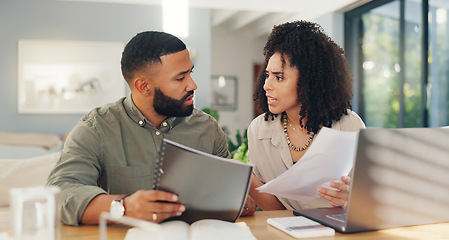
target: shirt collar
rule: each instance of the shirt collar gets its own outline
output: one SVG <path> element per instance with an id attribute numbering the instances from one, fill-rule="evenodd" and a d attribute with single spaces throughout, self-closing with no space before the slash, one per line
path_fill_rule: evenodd
<path id="1" fill-rule="evenodd" d="M 123 104 L 126 111 L 128 115 L 135 123 L 141 127 L 147 127 L 156 128 L 141 112 L 136 106 L 133 101 L 132 99 L 131 92 L 124 100 Z M 159 130 L 163 132 L 167 132 L 171 129 L 173 128 L 173 124 L 176 118 L 177 117 L 169 117 L 162 122 Z"/>

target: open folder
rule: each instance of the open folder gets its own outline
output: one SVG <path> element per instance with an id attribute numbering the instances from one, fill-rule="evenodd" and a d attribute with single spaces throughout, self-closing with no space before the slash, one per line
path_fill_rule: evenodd
<path id="1" fill-rule="evenodd" d="M 249 186 L 252 170 L 252 166 L 238 161 L 224 158 L 193 149 L 167 139 L 163 139 L 160 150 L 159 157 L 155 168 L 153 189 L 176 193 L 179 197 L 179 201 L 185 204 L 186 210 L 181 216 L 172 219 L 180 220 L 190 223 L 203 219 L 216 219 L 233 222 L 238 218 L 243 208 L 249 190 Z"/>

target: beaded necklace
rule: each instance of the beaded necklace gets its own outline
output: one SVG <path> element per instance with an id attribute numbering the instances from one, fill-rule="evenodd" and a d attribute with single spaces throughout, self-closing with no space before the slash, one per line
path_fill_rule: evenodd
<path id="1" fill-rule="evenodd" d="M 316 133 L 310 132 L 312 133 L 308 133 L 309 137 L 308 141 L 307 142 L 303 147 L 299 148 L 295 147 L 291 142 L 288 135 L 287 128 L 288 119 L 286 114 L 283 114 L 282 118 L 283 122 L 284 133 L 286 137 L 288 146 L 294 150 L 295 151 L 303 151 L 306 149 L 307 149 L 315 134 Z"/>

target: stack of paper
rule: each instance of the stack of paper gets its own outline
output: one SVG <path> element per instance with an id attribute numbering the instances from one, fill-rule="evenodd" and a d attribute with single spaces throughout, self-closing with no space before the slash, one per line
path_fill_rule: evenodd
<path id="1" fill-rule="evenodd" d="M 269 182 L 258 188 L 259 191 L 269 193 L 278 196 L 300 201 L 308 201 L 318 197 L 317 191 L 318 187 L 324 187 L 329 188 L 330 181 L 339 181 L 342 176 L 348 175 L 353 165 L 356 141 L 359 132 L 345 132 L 323 127 L 303 157 L 291 168 L 276 178 Z"/>

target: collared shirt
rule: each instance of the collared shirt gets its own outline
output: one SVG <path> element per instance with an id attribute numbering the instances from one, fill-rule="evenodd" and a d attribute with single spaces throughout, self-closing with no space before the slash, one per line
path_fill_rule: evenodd
<path id="1" fill-rule="evenodd" d="M 254 119 L 248 128 L 247 134 L 248 138 L 248 157 L 253 166 L 253 172 L 264 184 L 276 178 L 293 166 L 293 161 L 290 153 L 290 149 L 287 144 L 282 124 L 279 115 L 272 121 L 264 121 L 264 114 L 262 114 Z M 286 209 L 293 210 L 317 208 L 327 207 L 331 207 L 330 202 L 323 198 L 319 197 L 306 202 L 297 201 L 285 198 L 278 197 L 279 201 L 283 204 Z M 343 131 L 357 131 L 362 128 L 365 128 L 365 125 L 358 115 L 352 111 L 348 110 L 348 115 L 343 115 L 339 121 L 333 123 L 331 128 Z"/>
<path id="2" fill-rule="evenodd" d="M 82 215 L 90 201 L 99 194 L 130 194 L 142 189 L 151 191 L 153 183 L 153 172 L 162 138 L 166 138 L 187 146 L 212 154 L 228 158 L 230 154 L 227 148 L 227 139 L 225 134 L 218 125 L 214 118 L 196 109 L 187 117 L 171 117 L 163 121 L 158 129 L 149 121 L 144 116 L 134 104 L 130 95 L 116 102 L 102 106 L 93 110 L 82 118 L 70 133 L 66 141 L 61 157 L 49 177 L 48 184 L 57 186 L 61 188 L 61 200 L 62 210 L 61 215 L 63 223 L 70 225 L 78 225 Z"/>

